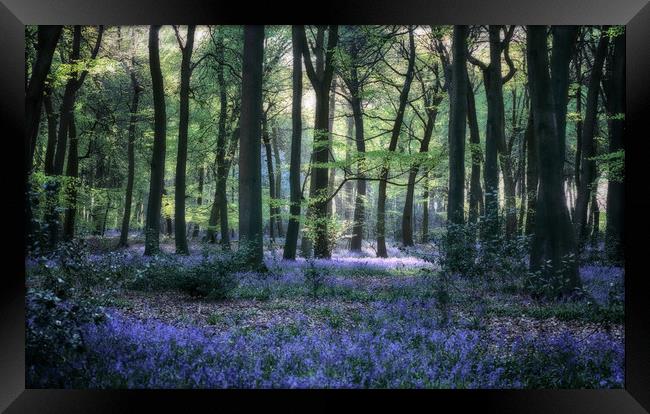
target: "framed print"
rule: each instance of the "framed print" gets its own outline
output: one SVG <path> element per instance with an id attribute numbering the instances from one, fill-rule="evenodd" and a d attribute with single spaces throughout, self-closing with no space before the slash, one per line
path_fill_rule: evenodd
<path id="1" fill-rule="evenodd" d="M 643 256 L 649 206 L 644 161 L 650 7 L 644 1 L 595 2 L 585 9 L 580 2 L 526 3 L 339 2 L 317 5 L 314 16 L 293 6 L 188 2 L 46 2 L 2 0 L 0 29 L 4 54 L 2 110 L 7 152 L 4 192 L 7 196 L 6 264 L 11 264 L 3 291 L 1 407 L 9 412 L 127 410 L 149 402 L 186 409 L 191 403 L 219 404 L 227 398 L 238 404 L 305 397 L 306 408 L 335 397 L 360 398 L 382 405 L 398 399 L 425 404 L 475 405 L 493 412 L 647 412 L 650 408 L 649 329 Z"/>

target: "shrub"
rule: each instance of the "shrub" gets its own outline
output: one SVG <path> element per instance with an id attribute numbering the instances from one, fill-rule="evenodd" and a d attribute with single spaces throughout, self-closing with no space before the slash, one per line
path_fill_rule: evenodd
<path id="1" fill-rule="evenodd" d="M 309 291 L 312 297 L 316 298 L 320 289 L 324 285 L 326 277 L 326 269 L 316 267 L 314 260 L 310 259 L 308 261 L 309 265 L 305 268 L 304 273 L 304 277 Z"/>
<path id="2" fill-rule="evenodd" d="M 203 297 L 216 300 L 223 299 L 238 285 L 233 273 L 237 270 L 232 267 L 232 262 L 228 260 L 211 259 L 205 258 L 202 262 L 194 267 L 187 269 L 179 279 L 178 288 L 194 297 Z"/>

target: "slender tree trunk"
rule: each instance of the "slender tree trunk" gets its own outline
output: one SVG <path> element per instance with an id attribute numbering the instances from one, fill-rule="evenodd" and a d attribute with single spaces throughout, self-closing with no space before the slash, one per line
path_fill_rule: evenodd
<path id="1" fill-rule="evenodd" d="M 602 69 L 608 45 L 608 39 L 605 33 L 602 33 L 595 56 L 588 87 L 585 118 L 581 146 L 581 170 L 577 196 L 574 224 L 577 240 L 579 245 L 583 244 L 587 237 L 586 229 L 587 223 L 587 209 L 593 182 L 595 175 L 595 164 L 591 157 L 595 156 L 594 147 L 594 139 L 597 127 L 598 96 L 600 89 L 600 85 L 602 74 Z"/>
<path id="2" fill-rule="evenodd" d="M 158 34 L 159 36 L 160 25 L 154 25 L 150 27 L 149 40 L 149 46 L 150 68 L 152 83 L 154 110 L 154 136 L 153 151 L 151 163 L 151 173 L 145 230 L 145 255 L 153 255 L 159 253 L 160 221 L 164 179 L 166 140 L 166 110 L 163 81 L 160 63 Z"/>
<path id="3" fill-rule="evenodd" d="M 275 228 L 276 210 L 274 205 L 276 201 L 275 186 L 275 177 L 273 165 L 272 150 L 269 136 L 267 120 L 263 115 L 262 128 L 262 139 L 266 154 L 267 173 L 269 184 L 269 194 L 270 198 L 269 203 L 269 236 L 271 240 L 275 240 Z"/>
<path id="4" fill-rule="evenodd" d="M 66 175 L 71 181 L 66 182 L 67 197 L 69 205 L 65 212 L 64 225 L 64 240 L 70 240 L 74 239 L 77 197 L 77 184 L 76 180 L 78 176 L 79 163 L 78 148 L 78 138 L 74 118 L 74 114 L 70 120 L 68 131 L 70 140 L 69 145 L 69 151 L 66 169 Z"/>
<path id="5" fill-rule="evenodd" d="M 480 144 L 480 136 L 478 122 L 476 112 L 475 98 L 473 90 L 470 84 L 468 84 L 467 93 L 467 100 L 469 136 L 471 159 L 472 159 L 469 198 L 469 207 L 468 222 L 472 224 L 476 224 L 480 215 L 480 206 L 483 195 L 480 180 L 481 176 L 480 172 L 482 155 Z"/>
<path id="6" fill-rule="evenodd" d="M 625 46 L 626 36 L 624 32 L 615 38 L 611 65 L 611 76 L 609 91 L 607 100 L 609 107 L 607 111 L 610 117 L 609 132 L 609 153 L 623 150 L 624 146 L 625 122 L 624 118 L 625 110 Z M 611 261 L 621 263 L 624 258 L 623 244 L 624 236 L 624 181 L 622 177 L 608 177 L 608 184 L 606 214 L 606 250 L 608 257 Z M 620 173 L 625 174 L 624 168 Z"/>
<path id="7" fill-rule="evenodd" d="M 176 253 L 185 255 L 189 254 L 186 231 L 187 231 L 185 216 L 186 186 L 186 174 L 189 118 L 189 93 L 191 73 L 191 60 L 194 41 L 195 25 L 188 25 L 186 42 L 182 49 L 180 89 L 179 120 L 179 131 L 177 147 L 177 159 L 175 179 L 175 208 L 174 212 Z"/>
<path id="8" fill-rule="evenodd" d="M 399 104 L 392 130 L 390 143 L 388 149 L 389 153 L 395 152 L 400 134 L 409 93 L 414 74 L 415 46 L 413 28 L 409 28 L 409 52 L 408 65 L 405 80 L 399 96 Z M 377 207 L 377 257 L 388 257 L 385 237 L 386 218 L 385 216 L 387 183 L 389 171 L 389 165 L 383 165 L 380 171 Z"/>
<path id="9" fill-rule="evenodd" d="M 422 243 L 427 243 L 429 240 L 429 191 L 428 174 L 429 173 L 425 172 L 424 185 L 423 196 L 423 217 L 421 233 L 421 239 Z"/>
<path id="10" fill-rule="evenodd" d="M 534 131 L 534 125 L 532 107 L 529 116 L 527 128 L 525 134 L 525 139 L 527 143 L 527 160 L 526 173 L 527 203 L 526 216 L 525 235 L 529 235 L 533 234 L 535 227 L 535 211 L 537 199 L 538 186 L 537 143 Z"/>
<path id="11" fill-rule="evenodd" d="M 48 140 L 47 138 L 44 166 L 44 173 L 49 176 L 54 174 L 54 153 L 56 148 L 57 134 L 57 125 L 56 114 L 54 113 L 51 94 L 52 92 L 50 87 L 44 97 L 43 102 L 46 113 L 48 126 Z"/>
<path id="12" fill-rule="evenodd" d="M 413 229 L 413 204 L 416 178 L 420 168 L 420 164 L 416 162 L 412 166 L 409 172 L 406 197 L 402 217 L 402 236 L 404 246 L 414 246 Z M 427 154 L 437 114 L 437 109 L 427 109 L 427 113 L 428 117 L 424 133 L 419 150 L 419 154 Z M 442 99 L 438 99 L 430 107 L 436 108 Z"/>
<path id="13" fill-rule="evenodd" d="M 535 230 L 531 250 L 530 267 L 532 272 L 543 271 L 542 276 L 555 284 L 559 292 L 569 293 L 580 284 L 577 263 L 572 256 L 575 252 L 575 236 L 570 220 L 563 187 L 563 159 L 555 114 L 547 51 L 547 28 L 543 26 L 528 26 L 527 45 L 528 73 L 534 128 L 534 134 L 537 144 L 539 176 L 539 185 L 535 216 Z M 550 269 L 543 268 L 546 263 L 550 263 Z M 568 60 L 564 64 L 569 65 Z"/>
<path id="14" fill-rule="evenodd" d="M 361 106 L 361 100 L 358 89 L 351 91 L 351 104 L 353 111 L 356 149 L 358 154 L 357 171 L 358 180 L 356 180 L 356 195 L 354 205 L 352 234 L 350 250 L 356 252 L 360 252 L 362 247 L 363 234 L 365 221 L 366 183 L 365 177 L 363 171 L 364 165 L 365 141 L 363 116 Z"/>
<path id="15" fill-rule="evenodd" d="M 125 204 L 120 237 L 119 246 L 125 247 L 128 246 L 128 236 L 131 213 L 131 208 L 133 191 L 135 174 L 135 142 L 136 124 L 138 119 L 137 114 L 140 94 L 143 90 L 136 77 L 135 70 L 133 67 L 130 74 L 133 91 L 133 96 L 130 111 L 130 116 L 128 132 L 127 157 L 128 161 L 127 182 L 125 198 Z"/>
<path id="16" fill-rule="evenodd" d="M 262 238 L 262 205 L 261 182 L 261 150 L 260 146 L 262 111 L 262 70 L 264 50 L 264 26 L 254 25 L 245 25 L 244 30 L 244 39 L 241 116 L 241 129 L 239 159 L 239 226 L 240 242 L 246 243 L 250 249 L 250 262 L 252 266 L 257 267 L 262 266 L 263 251 Z"/>
<path id="17" fill-rule="evenodd" d="M 282 199 L 282 172 L 278 141 L 279 139 L 279 133 L 277 127 L 273 125 L 272 130 L 272 137 L 271 142 L 274 156 L 275 166 L 275 196 L 277 203 L 275 207 L 276 213 L 276 220 L 278 237 L 284 237 L 284 228 L 282 218 L 282 210 L 280 206 L 280 203 Z"/>
<path id="18" fill-rule="evenodd" d="M 292 51 L 293 55 L 292 78 L 293 91 L 292 100 L 292 129 L 289 182 L 290 188 L 290 206 L 289 210 L 290 216 L 288 224 L 283 255 L 283 258 L 289 260 L 295 260 L 300 220 L 300 205 L 301 199 L 300 176 L 302 120 L 301 106 L 302 94 L 302 39 L 300 31 L 295 24 L 292 28 Z"/>
<path id="19" fill-rule="evenodd" d="M 198 194 L 196 202 L 197 206 L 200 211 L 203 201 L 203 191 L 204 183 L 205 169 L 202 164 L 199 169 L 198 190 Z M 193 227 L 192 239 L 195 239 L 199 237 L 200 230 L 200 226 L 198 222 Z"/>

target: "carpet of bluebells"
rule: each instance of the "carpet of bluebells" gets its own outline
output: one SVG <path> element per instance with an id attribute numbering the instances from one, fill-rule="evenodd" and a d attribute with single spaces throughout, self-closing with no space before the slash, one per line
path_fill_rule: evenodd
<path id="1" fill-rule="evenodd" d="M 369 252 L 356 255 L 336 251 L 332 260 L 281 261 L 277 252 L 266 253 L 267 273 L 235 272 L 236 285 L 224 300 L 218 301 L 175 294 L 189 305 L 202 304 L 219 312 L 244 300 L 255 300 L 270 309 L 283 299 L 288 317 L 275 321 L 272 317 L 261 327 L 232 322 L 215 327 L 196 319 L 185 323 L 152 315 L 139 317 L 120 301 L 127 291 L 137 296 L 153 287 L 141 281 L 153 275 L 175 277 L 205 263 L 207 253 L 198 251 L 189 256 L 164 255 L 154 258 L 143 257 L 139 246 L 127 250 L 80 255 L 74 261 L 43 257 L 28 260 L 27 379 L 29 388 L 507 388 L 622 388 L 624 377 L 622 324 L 623 276 L 622 268 L 592 265 L 580 268 L 586 296 L 577 303 L 534 303 L 524 295 L 498 286 L 477 294 L 468 280 L 458 275 L 442 293 L 435 265 L 408 252 L 393 249 L 389 259 L 377 259 Z M 540 331 L 512 328 L 511 320 L 531 317 L 538 326 L 554 328 Z M 320 319 L 304 303 L 318 303 Z M 339 304 L 354 305 L 354 312 L 339 311 Z M 145 304 L 144 309 L 153 309 L 155 304 Z"/>

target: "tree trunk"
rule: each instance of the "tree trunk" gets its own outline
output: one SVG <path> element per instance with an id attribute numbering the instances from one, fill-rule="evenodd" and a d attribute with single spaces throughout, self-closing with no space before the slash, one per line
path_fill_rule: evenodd
<path id="1" fill-rule="evenodd" d="M 166 143 L 166 110 L 163 81 L 160 63 L 158 34 L 159 36 L 160 25 L 151 25 L 149 35 L 149 44 L 150 70 L 152 81 L 152 86 L 154 109 L 154 135 L 153 152 L 151 162 L 151 173 L 145 230 L 145 255 L 153 255 L 159 253 L 160 217 L 164 179 Z"/>
<path id="2" fill-rule="evenodd" d="M 283 259 L 295 261 L 300 219 L 301 203 L 300 172 L 301 152 L 302 116 L 301 110 L 302 90 L 302 39 L 300 30 L 295 24 L 292 28 L 292 51 L 293 55 L 292 72 L 292 129 L 290 163 L 289 181 L 290 189 L 290 205 L 289 210 L 290 216 L 288 224 L 283 255 Z"/>
<path id="3" fill-rule="evenodd" d="M 420 164 L 416 162 L 412 166 L 409 172 L 406 197 L 402 218 L 402 237 L 404 246 L 414 246 L 413 229 L 413 203 L 415 188 L 415 181 L 420 168 Z M 427 121 L 424 133 L 419 150 L 419 154 L 426 154 L 428 151 L 438 109 L 427 109 Z M 434 108 L 440 103 L 441 99 L 438 99 L 429 107 Z"/>
<path id="4" fill-rule="evenodd" d="M 364 165 L 364 159 L 362 155 L 365 153 L 364 121 L 361 106 L 361 100 L 358 89 L 351 92 L 351 103 L 353 111 L 356 147 L 358 155 L 357 167 L 356 194 L 354 205 L 352 234 L 350 250 L 354 252 L 360 252 L 362 247 L 363 234 L 365 221 L 366 183 L 363 171 Z"/>
<path id="5" fill-rule="evenodd" d="M 128 247 L 128 236 L 131 213 L 131 209 L 135 172 L 135 142 L 136 124 L 138 119 L 137 114 L 140 94 L 143 90 L 136 77 L 135 70 L 133 67 L 130 74 L 131 79 L 131 83 L 133 90 L 133 96 L 130 108 L 130 116 L 128 132 L 127 157 L 128 161 L 127 182 L 125 198 L 125 204 L 120 237 L 119 246 Z"/>
<path id="6" fill-rule="evenodd" d="M 533 114 L 534 133 L 538 157 L 539 184 L 535 215 L 535 231 L 531 247 L 530 264 L 531 271 L 536 272 L 541 271 L 544 278 L 554 284 L 560 293 L 569 293 L 580 284 L 577 262 L 573 256 L 575 252 L 575 236 L 569 217 L 563 185 L 563 160 L 559 135 L 557 129 L 549 69 L 547 50 L 547 28 L 543 26 L 528 26 L 527 47 L 528 71 L 528 80 L 531 93 L 531 110 Z M 549 263 L 550 269 L 543 268 Z M 564 64 L 569 65 L 567 60 Z"/>
<path id="7" fill-rule="evenodd" d="M 177 147 L 177 158 L 175 180 L 175 211 L 174 209 L 175 239 L 176 253 L 185 255 L 189 254 L 186 231 L 187 227 L 185 217 L 186 183 L 186 174 L 189 118 L 189 93 L 191 73 L 191 59 L 193 48 L 195 30 L 196 26 L 188 24 L 186 44 L 182 48 L 182 55 L 180 81 L 179 126 L 179 131 Z"/>
<path id="8" fill-rule="evenodd" d="M 527 194 L 526 201 L 527 201 L 526 214 L 525 235 L 529 235 L 533 234 L 535 227 L 535 211 L 537 199 L 538 187 L 537 142 L 534 131 L 533 111 L 531 107 L 527 127 L 525 134 L 525 139 L 527 144 L 526 183 Z"/>
<path id="9" fill-rule="evenodd" d="M 611 119 L 609 125 L 609 153 L 623 150 L 624 146 L 625 122 L 624 118 L 625 110 L 625 47 L 626 35 L 623 33 L 614 39 L 614 48 L 612 57 L 610 87 L 606 88 L 608 105 L 607 112 Z M 606 215 L 606 251 L 609 259 L 616 263 L 622 262 L 624 258 L 623 242 L 624 238 L 624 182 L 623 177 L 610 177 L 608 179 Z M 624 170 L 620 172 L 625 174 Z"/>
<path id="10" fill-rule="evenodd" d="M 467 120 L 467 109 L 468 79 L 466 66 L 467 58 L 467 48 L 466 41 L 468 33 L 468 26 L 455 25 L 453 32 L 452 50 L 453 60 L 451 71 L 450 110 L 448 138 L 449 152 L 449 182 L 447 215 L 449 223 L 459 226 L 464 225 L 464 193 L 465 171 L 464 161 L 465 157 L 465 139 Z M 448 243 L 451 248 L 450 271 L 457 271 L 464 251 L 463 233 L 454 227 L 448 227 Z"/>
<path id="11" fill-rule="evenodd" d="M 64 225 L 64 239 L 68 241 L 74 239 L 76 211 L 77 197 L 77 188 L 78 184 L 76 180 L 78 176 L 79 163 L 78 150 L 78 138 L 74 118 L 74 114 L 70 120 L 68 131 L 70 140 L 69 145 L 69 152 L 66 169 L 66 176 L 71 180 L 66 182 L 67 198 L 69 205 L 65 212 Z"/>
<path id="12" fill-rule="evenodd" d="M 56 148 L 57 134 L 57 124 L 56 115 L 54 112 L 52 103 L 51 88 L 47 88 L 47 91 L 43 99 L 43 102 L 46 113 L 48 126 L 48 137 L 46 145 L 46 149 L 44 163 L 44 173 L 49 176 L 54 174 L 54 153 Z"/>
<path id="13" fill-rule="evenodd" d="M 329 100 L 334 68 L 334 53 L 338 40 L 338 26 L 330 25 L 327 46 L 325 47 L 324 40 L 325 26 L 319 26 L 314 52 L 316 56 L 316 63 L 314 67 L 304 31 L 304 27 L 300 28 L 303 41 L 303 52 L 307 73 L 316 95 L 313 153 L 312 159 L 314 164 L 311 169 L 310 186 L 310 205 L 308 211 L 314 226 L 314 255 L 319 258 L 331 258 L 331 247 L 328 223 L 329 219 L 328 210 L 329 170 L 327 166 L 323 167 L 330 159 L 329 149 Z"/>
<path id="14" fill-rule="evenodd" d="M 262 113 L 262 71 L 264 48 L 264 26 L 256 25 L 245 25 L 244 30 L 244 40 L 241 114 L 241 129 L 239 159 L 239 225 L 240 243 L 244 241 L 250 249 L 250 262 L 252 266 L 257 267 L 262 266 L 263 251 L 262 238 L 262 205 L 261 182 L 261 150 L 260 145 Z"/>
<path id="15" fill-rule="evenodd" d="M 262 139 L 266 154 L 267 173 L 269 184 L 269 236 L 271 240 L 275 240 L 275 227 L 276 213 L 275 204 L 276 200 L 275 187 L 275 177 L 273 165 L 272 150 L 269 136 L 267 120 L 265 116 L 263 116 L 262 127 Z"/>
<path id="16" fill-rule="evenodd" d="M 409 52 L 408 65 L 405 80 L 399 96 L 399 104 L 392 130 L 390 143 L 388 149 L 389 153 L 395 152 L 400 134 L 409 93 L 414 74 L 415 48 L 414 35 L 412 26 L 409 29 Z M 383 165 L 380 171 L 377 208 L 377 257 L 388 257 L 387 252 L 385 236 L 386 230 L 385 213 L 387 182 L 389 170 L 389 165 Z"/>
<path id="17" fill-rule="evenodd" d="M 467 106 L 471 160 L 472 159 L 469 198 L 469 205 L 468 222 L 472 224 L 476 224 L 480 215 L 480 204 L 483 197 L 480 179 L 480 173 L 482 154 L 480 143 L 480 136 L 478 122 L 476 112 L 475 98 L 473 90 L 470 84 L 468 84 L 467 93 Z"/>
<path id="18" fill-rule="evenodd" d="M 198 209 L 200 210 L 202 205 L 203 199 L 202 194 L 203 196 L 204 179 L 205 173 L 205 169 L 202 164 L 199 169 L 198 190 L 198 194 L 196 202 Z M 192 235 L 192 239 L 195 239 L 199 237 L 200 230 L 200 226 L 198 222 L 196 222 L 193 229 Z"/>
<path id="19" fill-rule="evenodd" d="M 276 220 L 278 237 L 284 237 L 284 228 L 281 213 L 282 215 L 282 210 L 280 206 L 280 203 L 282 199 L 282 172 L 278 141 L 279 139 L 279 133 L 277 127 L 273 125 L 272 130 L 272 137 L 271 141 L 274 157 L 275 167 L 275 197 L 277 201 L 275 208 L 276 212 Z"/>
<path id="20" fill-rule="evenodd" d="M 593 181 L 595 177 L 595 164 L 591 157 L 595 156 L 594 145 L 594 139 L 597 127 L 598 95 L 600 91 L 600 85 L 602 73 L 602 69 L 608 45 L 608 38 L 604 32 L 601 36 L 595 56 L 588 87 L 586 106 L 586 111 L 581 146 L 581 170 L 577 196 L 574 224 L 578 244 L 581 246 L 589 235 L 586 233 L 587 219 L 587 208 L 592 188 Z"/>
<path id="21" fill-rule="evenodd" d="M 30 172 L 33 164 L 33 158 L 40 122 L 44 91 L 46 86 L 45 82 L 50 70 L 53 55 L 57 45 L 63 27 L 59 25 L 40 25 L 38 28 L 38 38 L 36 59 L 32 66 L 31 75 L 27 88 L 25 98 L 25 124 L 26 128 L 25 149 L 25 162 L 26 174 Z"/>
<path id="22" fill-rule="evenodd" d="M 429 192 L 428 173 L 425 172 L 423 198 L 423 217 L 421 233 L 421 239 L 422 243 L 427 243 L 429 240 Z"/>

